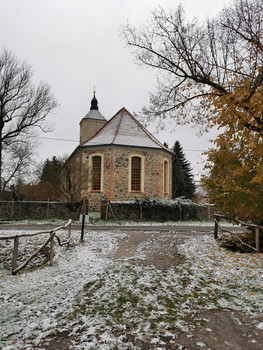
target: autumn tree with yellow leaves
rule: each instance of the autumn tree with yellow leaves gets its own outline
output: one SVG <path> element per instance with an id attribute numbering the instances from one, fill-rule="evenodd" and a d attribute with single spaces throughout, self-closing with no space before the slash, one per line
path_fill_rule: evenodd
<path id="1" fill-rule="evenodd" d="M 215 143 L 215 148 L 208 151 L 208 163 L 209 175 L 203 181 L 212 201 L 221 210 L 242 219 L 250 219 L 258 223 L 263 222 L 263 206 L 262 202 L 263 182 L 263 57 L 263 0 L 234 0 L 229 6 L 224 8 L 216 17 L 200 23 L 195 19 L 187 22 L 182 6 L 168 12 L 160 8 L 152 12 L 150 21 L 143 27 L 135 28 L 128 24 L 123 28 L 122 33 L 127 45 L 133 50 L 138 63 L 156 69 L 158 73 L 157 93 L 151 95 L 151 103 L 149 108 L 144 108 L 143 112 L 147 120 L 156 119 L 162 122 L 171 117 L 179 124 L 196 123 L 203 131 L 207 131 L 212 127 L 218 127 L 221 133 Z"/>

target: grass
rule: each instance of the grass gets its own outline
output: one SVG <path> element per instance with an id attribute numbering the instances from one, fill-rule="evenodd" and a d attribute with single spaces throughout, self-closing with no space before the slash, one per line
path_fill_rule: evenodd
<path id="1" fill-rule="evenodd" d="M 196 314 L 201 310 L 209 303 L 214 303 L 215 307 L 218 299 L 233 297 L 225 292 L 211 292 L 212 286 L 203 293 L 205 282 L 187 291 L 184 288 L 191 283 L 184 277 L 178 278 L 175 285 L 173 280 L 169 281 L 165 281 L 166 273 L 159 270 L 157 274 L 153 274 L 151 281 L 146 285 L 141 282 L 142 271 L 136 271 L 132 266 L 116 269 L 99 280 L 90 282 L 86 284 L 77 301 L 75 309 L 68 318 L 71 320 L 77 320 L 81 315 L 94 315 L 106 320 L 106 325 L 118 329 L 120 325 L 133 334 L 141 333 L 145 336 L 150 334 L 154 335 L 163 333 L 165 330 L 178 328 L 177 322 L 190 312 Z M 187 302 L 189 305 L 189 310 L 187 310 Z M 117 276 L 121 277 L 117 280 Z"/>
<path id="2" fill-rule="evenodd" d="M 88 213 L 89 217 L 94 218 L 100 218 L 101 216 L 101 212 L 99 211 L 91 211 Z"/>
<path id="3" fill-rule="evenodd" d="M 155 336 L 173 336 L 174 332 L 191 330 L 202 322 L 199 316 L 203 311 L 213 309 L 217 310 L 228 309 L 241 310 L 247 302 L 246 296 L 242 300 L 242 293 L 246 291 L 253 276 L 248 278 L 247 283 L 233 282 L 230 276 L 226 275 L 228 280 L 217 279 L 213 273 L 201 268 L 200 273 L 196 274 L 196 270 L 192 268 L 193 264 L 192 260 L 187 260 L 182 265 L 166 270 L 160 270 L 145 266 L 125 265 L 116 263 L 97 280 L 87 283 L 78 296 L 76 306 L 70 316 L 70 320 L 77 322 L 81 315 L 88 317 L 94 317 L 102 323 L 98 331 L 101 335 L 106 327 L 110 327 L 118 333 L 125 332 L 140 338 Z M 252 288 L 253 296 L 260 292 L 260 288 Z M 251 299 L 249 305 L 253 308 L 256 304 Z M 190 315 L 190 321 L 186 321 Z M 59 320 L 63 323 L 63 317 Z"/>
<path id="4" fill-rule="evenodd" d="M 99 273 L 87 274 L 87 279 L 82 279 L 82 283 L 87 282 L 77 294 L 71 301 L 63 311 L 55 314 L 56 322 L 55 328 L 69 331 L 75 337 L 81 336 L 79 340 L 94 344 L 106 338 L 111 350 L 115 348 L 113 342 L 120 343 L 131 337 L 141 340 L 162 337 L 173 337 L 180 331 L 189 333 L 202 322 L 202 315 L 205 310 L 237 310 L 242 313 L 250 310 L 261 313 L 255 309 L 263 310 L 259 303 L 262 298 L 260 276 L 250 268 L 252 260 L 244 260 L 242 255 L 230 253 L 220 248 L 210 239 L 201 237 L 195 242 L 188 241 L 178 247 L 178 251 L 185 256 L 183 263 L 177 266 L 166 269 L 159 269 L 152 266 L 142 265 L 136 265 L 128 260 L 109 260 L 105 266 L 103 260 L 99 263 L 105 268 Z M 33 299 L 24 304 L 33 304 Z M 105 248 L 106 252 L 109 246 L 105 244 Z M 135 260 L 138 255 L 134 254 Z M 258 258 L 255 262 L 259 264 Z"/>
<path id="5" fill-rule="evenodd" d="M 0 222 L 9 221 L 11 221 L 11 218 L 9 217 L 0 217 Z"/>

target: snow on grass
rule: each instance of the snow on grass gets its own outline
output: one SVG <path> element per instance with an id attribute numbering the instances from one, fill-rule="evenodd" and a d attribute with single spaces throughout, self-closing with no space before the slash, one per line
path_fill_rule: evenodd
<path id="1" fill-rule="evenodd" d="M 199 226 L 203 226 L 214 227 L 215 223 L 213 219 L 204 221 L 172 221 L 161 222 L 151 221 L 141 221 L 113 220 L 114 219 L 108 220 L 104 220 L 100 219 L 100 214 L 95 212 L 96 215 L 93 214 L 93 212 L 89 212 L 90 222 L 86 224 L 87 228 L 94 226 L 155 226 Z M 54 220 L 50 219 L 50 220 L 37 221 L 31 220 L 27 220 L 19 221 L 19 224 L 22 228 L 28 224 L 41 225 L 50 224 L 48 225 L 53 225 L 56 227 L 65 224 L 65 221 L 59 220 Z M 224 227 L 240 227 L 240 225 L 234 224 L 221 219 L 220 224 Z M 18 223 L 17 221 L 1 221 L 2 224 L 10 224 L 10 225 Z M 80 221 L 73 221 L 74 224 L 80 224 Z M 2 236 L 3 232 L 0 229 L 0 235 Z M 73 224 L 72 229 L 75 229 Z"/>
<path id="2" fill-rule="evenodd" d="M 208 295 L 211 308 L 218 305 L 224 308 L 229 308 L 253 314 L 263 314 L 263 296 L 262 292 L 263 282 L 263 277 L 262 254 L 244 254 L 231 252 L 219 247 L 217 243 L 210 237 L 201 237 L 195 240 L 194 238 L 181 245 L 179 249 L 187 258 L 188 270 L 190 276 L 188 288 L 193 290 L 201 288 L 202 292 Z M 192 289 L 193 283 L 195 287 Z M 183 268 L 180 265 L 179 269 Z M 194 276 L 192 281 L 191 276 Z"/>
<path id="3" fill-rule="evenodd" d="M 115 220 L 117 221 L 111 220 L 100 220 L 92 221 L 86 226 L 99 226 L 103 225 L 108 226 L 176 226 L 189 226 L 214 227 L 216 223 L 212 220 L 202 221 L 168 221 L 164 222 L 148 221 L 135 221 Z M 240 225 L 238 225 L 225 221 L 221 220 L 219 224 L 223 227 L 240 227 Z"/>
<path id="4" fill-rule="evenodd" d="M 56 249 L 55 263 L 55 267 L 47 267 L 30 272 L 25 272 L 18 276 L 6 275 L 0 276 L 0 349 L 18 349 L 31 348 L 31 342 L 38 344 L 42 337 L 58 328 L 58 319 L 60 315 L 74 310 L 74 304 L 76 295 L 82 290 L 84 285 L 90 281 L 97 281 L 98 277 L 108 266 L 111 262 L 104 256 L 117 246 L 117 239 L 115 235 L 96 233 L 86 235 L 86 243 L 71 248 L 67 250 L 66 247 Z M 13 234 L 13 230 L 5 234 Z"/>
<path id="5" fill-rule="evenodd" d="M 151 266 L 136 265 L 133 260 L 145 258 L 145 253 L 150 247 L 147 241 L 140 243 L 132 261 L 130 258 L 113 260 L 110 257 L 117 247 L 119 240 L 126 239 L 126 235 L 120 233 L 97 232 L 85 234 L 85 244 L 78 244 L 70 249 L 58 248 L 59 253 L 55 257 L 56 265 L 15 276 L 7 275 L 0 278 L 0 322 L 2 326 L 0 332 L 0 347 L 5 350 L 18 349 L 31 349 L 34 343 L 37 347 L 46 335 L 68 330 L 72 339 L 72 349 L 139 349 L 131 343 L 132 338 L 148 341 L 158 345 L 163 350 L 161 337 L 168 337 L 176 342 L 177 332 L 182 331 L 190 334 L 197 325 L 203 322 L 199 315 L 203 310 L 218 309 L 236 310 L 256 316 L 263 314 L 263 279 L 262 254 L 242 254 L 229 252 L 219 247 L 212 237 L 204 236 L 189 238 L 178 248 L 180 253 L 185 256 L 184 262 L 175 268 L 161 269 Z M 161 240 L 162 236 L 156 236 L 154 244 Z M 258 329 L 262 329 L 262 323 L 257 323 Z"/>

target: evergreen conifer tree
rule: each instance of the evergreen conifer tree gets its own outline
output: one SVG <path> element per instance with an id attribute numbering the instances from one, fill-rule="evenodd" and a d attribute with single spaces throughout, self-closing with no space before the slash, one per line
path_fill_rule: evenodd
<path id="1" fill-rule="evenodd" d="M 174 198 L 183 196 L 186 198 L 191 199 L 195 196 L 196 186 L 194 182 L 191 165 L 186 159 L 181 145 L 179 141 L 176 141 L 172 149 L 174 153 L 172 161 L 172 197 Z"/>
<path id="2" fill-rule="evenodd" d="M 40 177 L 40 181 L 45 182 L 49 182 L 54 185 L 58 185 L 61 181 L 61 175 L 63 167 L 65 161 L 61 158 L 57 158 L 56 156 L 53 156 L 51 160 L 47 159 L 44 163 L 41 175 Z"/>

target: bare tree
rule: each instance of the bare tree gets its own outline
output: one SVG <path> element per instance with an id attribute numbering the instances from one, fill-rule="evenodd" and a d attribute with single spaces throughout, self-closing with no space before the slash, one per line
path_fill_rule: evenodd
<path id="1" fill-rule="evenodd" d="M 174 11 L 167 13 L 161 8 L 153 12 L 150 23 L 139 29 L 127 25 L 123 30 L 123 35 L 128 46 L 133 47 L 138 62 L 159 71 L 158 92 L 151 96 L 151 107 L 143 110 L 148 118 L 157 117 L 161 120 L 167 116 L 173 117 L 178 123 L 193 122 L 205 129 L 214 126 L 224 129 L 215 142 L 215 149 L 211 149 L 207 152 L 209 161 L 207 168 L 211 175 L 202 179 L 214 204 L 220 209 L 237 216 L 243 220 L 252 220 L 261 224 L 263 215 L 262 199 L 263 187 L 263 25 L 263 0 L 233 0 L 229 7 L 225 7 L 214 19 L 208 19 L 201 24 L 196 20 L 187 23 L 181 5 Z"/>
<path id="2" fill-rule="evenodd" d="M 15 140 L 23 138 L 33 129 L 38 128 L 45 132 L 50 131 L 50 126 L 46 121 L 47 115 L 53 111 L 58 104 L 48 85 L 41 81 L 36 88 L 32 83 L 33 72 L 30 66 L 24 62 L 20 62 L 13 54 L 4 49 L 0 56 L 0 176 L 2 173 L 2 152 L 4 147 L 7 151 L 13 145 Z M 3 187 L 0 182 L 0 189 Z"/>
<path id="3" fill-rule="evenodd" d="M 8 147 L 7 150 L 3 149 L 3 159 L 2 157 L 3 165 L 3 170 L 1 175 L 2 177 L 1 181 L 2 185 L 2 191 L 4 192 L 8 186 L 13 185 L 20 181 L 29 181 L 33 174 L 33 170 L 35 163 L 33 157 L 35 154 L 35 149 L 38 142 L 34 139 L 28 139 L 17 140 Z"/>
<path id="4" fill-rule="evenodd" d="M 158 73 L 157 93 L 150 98 L 151 103 L 150 108 L 144 108 L 144 112 L 149 119 L 158 117 L 159 120 L 168 116 L 175 118 L 180 123 L 194 122 L 205 128 L 215 125 L 223 126 L 231 124 L 233 120 L 238 123 L 240 127 L 250 129 L 261 133 L 263 128 L 262 97 L 263 69 L 263 5 L 262 0 L 235 0 L 229 7 L 222 10 L 217 17 L 200 24 L 196 19 L 190 22 L 186 21 L 182 6 L 167 13 L 161 7 L 153 12 L 149 23 L 138 29 L 133 27 L 129 24 L 122 28 L 122 35 L 127 45 L 132 48 L 138 63 L 156 69 Z M 230 111 L 232 120 L 226 119 Z"/>

